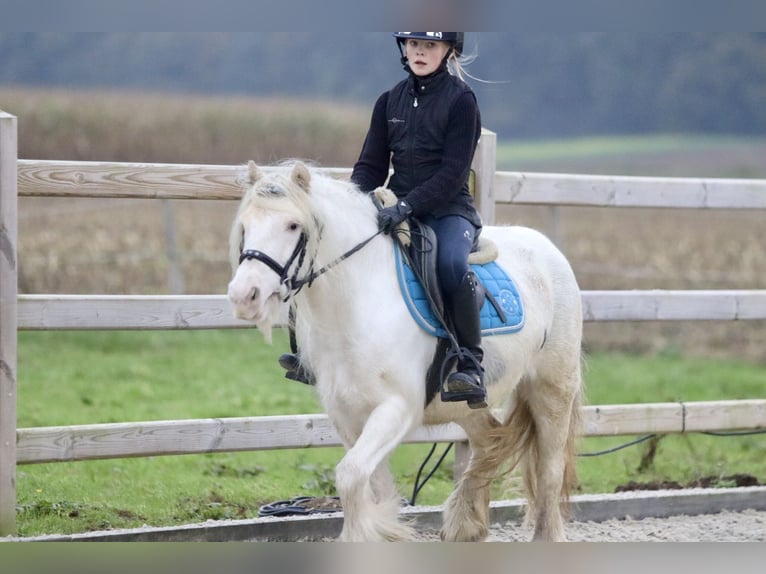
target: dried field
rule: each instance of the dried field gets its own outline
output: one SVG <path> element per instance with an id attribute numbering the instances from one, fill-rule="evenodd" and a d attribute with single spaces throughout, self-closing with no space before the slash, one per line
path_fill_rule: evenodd
<path id="1" fill-rule="evenodd" d="M 289 157 L 309 158 L 324 165 L 345 165 L 356 158 L 369 120 L 369 110 L 357 106 L 318 101 L 237 97 L 210 97 L 163 94 L 82 90 L 13 89 L 0 87 L 0 108 L 18 117 L 19 157 L 33 159 L 218 164 L 239 164 L 251 159 L 265 164 Z"/>

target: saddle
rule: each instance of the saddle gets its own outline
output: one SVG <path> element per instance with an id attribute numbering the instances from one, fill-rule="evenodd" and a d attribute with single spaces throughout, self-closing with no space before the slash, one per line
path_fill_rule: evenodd
<path id="1" fill-rule="evenodd" d="M 430 227 L 415 219 L 409 219 L 409 246 L 395 243 L 397 275 L 403 297 L 411 314 L 420 327 L 438 339 L 432 362 L 426 376 L 426 405 L 430 403 L 439 391 L 443 380 L 454 367 L 456 362 L 455 354 L 451 352 L 455 335 L 451 324 L 444 310 L 444 303 L 436 268 L 438 245 L 435 233 Z M 485 241 L 469 256 L 469 263 L 477 276 L 484 301 L 480 314 L 482 336 L 488 336 L 516 332 L 523 328 L 524 314 L 518 290 L 512 280 L 495 262 L 497 250 L 493 242 Z"/>
<path id="2" fill-rule="evenodd" d="M 449 325 L 445 325 L 443 298 L 436 269 L 438 246 L 435 234 L 431 228 L 421 222 L 411 219 L 409 223 L 409 245 L 395 244 L 395 256 L 397 276 L 404 299 L 413 317 L 419 325 L 431 335 L 442 338 L 448 337 Z M 495 261 L 497 250 L 495 244 L 487 239 L 479 242 L 477 249 L 470 254 L 468 262 L 479 281 L 480 295 L 484 300 L 480 313 L 482 336 L 488 336 L 516 332 L 522 328 L 524 320 L 523 306 L 516 286 L 512 279 Z"/>
<path id="3" fill-rule="evenodd" d="M 413 317 L 421 327 L 431 334 L 440 338 L 449 338 L 450 325 L 445 320 L 443 297 L 437 274 L 437 259 L 438 247 L 436 235 L 430 227 L 415 218 L 411 218 L 398 226 L 395 236 L 396 264 L 397 274 L 402 294 Z M 496 244 L 488 239 L 480 236 L 476 246 L 469 255 L 468 262 L 478 279 L 485 299 L 480 315 L 481 319 L 482 337 L 520 331 L 524 322 L 524 309 L 516 286 L 511 278 L 496 262 L 498 251 Z M 392 205 L 398 200 L 390 189 L 379 187 L 373 193 L 376 200 L 384 207 Z"/>

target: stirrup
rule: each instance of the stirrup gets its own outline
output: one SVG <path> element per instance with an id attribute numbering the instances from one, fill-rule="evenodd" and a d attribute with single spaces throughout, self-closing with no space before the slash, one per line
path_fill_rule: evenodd
<path id="1" fill-rule="evenodd" d="M 280 356 L 278 360 L 279 364 L 286 370 L 285 378 L 309 385 L 314 385 L 315 382 L 311 373 L 303 367 L 298 357 L 293 354 L 286 353 Z"/>
<path id="2" fill-rule="evenodd" d="M 444 383 L 441 390 L 441 400 L 444 402 L 457 402 L 466 401 L 469 408 L 473 409 L 486 408 L 488 405 L 486 399 L 486 390 L 482 383 L 481 378 L 478 374 L 470 374 L 458 371 L 449 375 L 447 379 Z"/>

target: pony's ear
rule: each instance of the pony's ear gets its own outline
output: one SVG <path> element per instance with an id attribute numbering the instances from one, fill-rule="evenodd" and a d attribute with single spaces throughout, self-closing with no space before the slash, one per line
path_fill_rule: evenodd
<path id="1" fill-rule="evenodd" d="M 291 175 L 292 181 L 307 192 L 309 192 L 311 175 L 306 165 L 298 160 L 294 165 Z"/>
<path id="2" fill-rule="evenodd" d="M 251 185 L 255 184 L 262 176 L 262 174 L 255 162 L 252 160 L 250 160 L 247 165 L 248 169 L 248 184 Z"/>

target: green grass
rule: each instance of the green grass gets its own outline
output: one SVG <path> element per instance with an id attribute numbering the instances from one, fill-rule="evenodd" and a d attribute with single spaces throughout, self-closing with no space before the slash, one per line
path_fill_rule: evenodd
<path id="1" fill-rule="evenodd" d="M 589 358 L 586 374 L 588 404 L 628 404 L 684 401 L 733 400 L 763 398 L 766 391 L 766 366 L 732 361 L 687 359 L 672 353 L 650 356 L 596 353 Z M 659 438 L 654 456 L 650 452 L 653 446 L 649 442 L 603 456 L 580 458 L 578 466 L 583 493 L 613 492 L 616 486 L 630 481 L 647 482 L 669 480 L 685 484 L 703 477 L 723 477 L 738 473 L 752 474 L 762 482 L 766 479 L 766 435 L 731 437 L 717 437 L 696 433 L 685 435 L 664 435 Z M 588 438 L 581 441 L 580 453 L 596 452 L 621 445 L 633 436 L 609 438 Z"/>
<path id="2" fill-rule="evenodd" d="M 284 380 L 275 358 L 288 347 L 284 331 L 276 330 L 274 346 L 267 346 L 254 330 L 227 331 L 133 332 L 20 332 L 18 426 L 24 427 L 153 420 L 313 413 L 322 412 L 310 387 Z M 263 452 L 208 454 L 29 465 L 17 469 L 19 535 L 66 533 L 108 528 L 171 525 L 215 519 L 256 517 L 262 504 L 296 496 L 333 494 L 333 468 L 343 453 L 337 447 Z M 755 398 L 763 397 L 766 379 L 763 366 L 735 362 L 692 360 L 669 354 L 651 357 L 594 353 L 587 360 L 587 404 L 601 404 Z M 749 473 L 766 480 L 766 441 L 762 435 L 722 439 L 698 434 L 662 437 L 650 465 L 638 471 L 647 445 L 636 446 L 605 456 L 580 458 L 581 492 L 610 492 L 625 481 L 666 479 L 686 482 L 697 477 Z M 410 497 L 416 472 L 431 445 L 402 445 L 391 460 L 403 496 Z M 451 490 L 452 453 L 417 498 L 419 504 L 441 504 Z M 620 444 L 633 437 L 583 439 L 580 450 L 588 453 Z M 496 499 L 516 496 L 510 485 L 497 484 L 493 495 Z"/>

